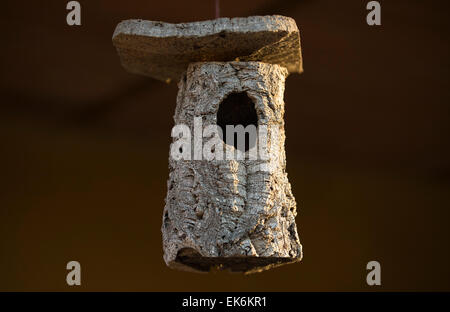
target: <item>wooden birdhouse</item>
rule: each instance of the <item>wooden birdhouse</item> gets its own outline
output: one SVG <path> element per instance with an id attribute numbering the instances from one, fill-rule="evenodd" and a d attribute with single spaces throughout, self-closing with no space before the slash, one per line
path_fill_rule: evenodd
<path id="1" fill-rule="evenodd" d="M 302 65 L 299 31 L 294 20 L 283 16 L 253 16 L 246 18 L 219 18 L 215 20 L 178 24 L 137 20 L 122 21 L 116 29 L 112 38 L 123 65 L 128 71 L 164 81 L 178 81 L 178 92 L 169 158 L 169 175 L 166 202 L 163 212 L 162 232 L 165 263 L 170 267 L 204 273 L 214 268 L 250 273 L 301 260 L 302 252 L 295 221 L 296 204 L 286 172 L 284 117 L 284 102 L 283 97 L 286 77 L 291 73 L 302 73 Z M 167 103 L 154 103 L 161 106 Z"/>

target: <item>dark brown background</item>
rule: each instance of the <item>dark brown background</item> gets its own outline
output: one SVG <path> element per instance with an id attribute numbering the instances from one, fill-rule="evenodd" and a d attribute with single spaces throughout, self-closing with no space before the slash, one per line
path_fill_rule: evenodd
<path id="1" fill-rule="evenodd" d="M 288 77 L 285 93 L 288 173 L 299 208 L 297 221 L 304 250 L 304 261 L 251 276 L 220 273 L 201 275 L 170 270 L 163 263 L 160 227 L 166 187 L 169 145 L 177 87 L 126 73 L 121 67 L 111 39 L 115 25 L 123 19 L 138 18 L 176 22 L 212 19 L 214 12 L 212 1 L 160 1 L 140 0 L 118 1 L 82 1 L 82 26 L 66 26 L 66 1 L 2 1 L 1 20 L 0 192 L 0 290 L 180 291 L 184 290 L 323 291 L 368 290 L 450 290 L 449 216 L 450 198 L 449 99 L 449 22 L 447 1 L 382 1 L 382 27 L 370 27 L 365 23 L 367 1 L 274 1 L 222 1 L 222 16 L 281 14 L 294 17 L 301 31 L 305 73 Z M 366 263 L 371 260 L 380 261 L 382 268 L 382 287 L 374 288 L 366 285 Z M 82 287 L 66 286 L 66 262 L 77 259 L 82 265 Z"/>

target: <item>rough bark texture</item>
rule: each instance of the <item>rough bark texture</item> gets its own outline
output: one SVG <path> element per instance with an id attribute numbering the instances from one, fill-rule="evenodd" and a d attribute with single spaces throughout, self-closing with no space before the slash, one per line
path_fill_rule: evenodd
<path id="1" fill-rule="evenodd" d="M 162 232 L 163 236 L 164 259 L 168 266 L 180 269 L 201 272 L 208 271 L 212 268 L 226 269 L 239 272 L 256 272 L 286 263 L 300 261 L 302 253 L 295 222 L 296 210 L 296 203 L 287 177 L 284 144 L 284 103 L 283 98 L 285 77 L 289 74 L 285 67 L 257 62 L 203 62 L 190 64 L 186 72 L 180 81 L 176 112 L 174 118 L 176 124 L 186 124 L 194 134 L 194 117 L 202 117 L 203 127 L 216 124 L 219 105 L 231 93 L 246 92 L 254 104 L 258 120 L 258 126 L 265 125 L 269 126 L 267 147 L 270 151 L 270 160 L 175 160 L 169 156 L 169 170 L 168 191 L 163 216 Z M 279 134 L 276 140 L 271 140 L 271 130 L 279 128 Z M 234 149 L 234 146 L 225 145 L 225 149 Z M 203 144 L 209 139 L 203 138 Z"/>
<path id="2" fill-rule="evenodd" d="M 233 18 L 221 18 L 213 20 L 187 23 L 174 24 L 154 21 L 134 20 L 126 20 L 117 25 L 113 37 L 113 42 L 120 56 L 122 64 L 128 71 L 165 81 L 173 80 L 177 81 L 186 70 L 189 63 L 201 61 L 257 61 L 281 65 L 287 68 L 289 72 L 296 73 L 302 72 L 302 64 L 299 31 L 295 22 L 292 18 L 276 15 L 271 16 L 257 16 Z"/>

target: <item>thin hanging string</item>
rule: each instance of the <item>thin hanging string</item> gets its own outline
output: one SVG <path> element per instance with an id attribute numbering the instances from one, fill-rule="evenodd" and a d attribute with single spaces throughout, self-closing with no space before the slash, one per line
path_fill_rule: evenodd
<path id="1" fill-rule="evenodd" d="M 215 18 L 219 18 L 220 16 L 220 6 L 219 4 L 220 0 L 215 0 Z"/>

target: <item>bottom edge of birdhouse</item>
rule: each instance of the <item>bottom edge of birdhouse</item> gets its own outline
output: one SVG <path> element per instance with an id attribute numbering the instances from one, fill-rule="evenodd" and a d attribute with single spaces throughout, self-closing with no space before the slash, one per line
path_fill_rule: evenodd
<path id="1" fill-rule="evenodd" d="M 203 273 L 218 271 L 228 271 L 234 273 L 242 273 L 246 274 L 257 273 L 287 264 L 298 262 L 302 260 L 302 253 L 294 257 L 282 257 L 270 256 L 266 257 L 262 256 L 228 256 L 206 257 L 199 254 L 192 248 L 183 248 L 178 253 L 176 257 L 173 261 L 168 261 L 167 265 L 173 269 L 192 272 Z"/>

